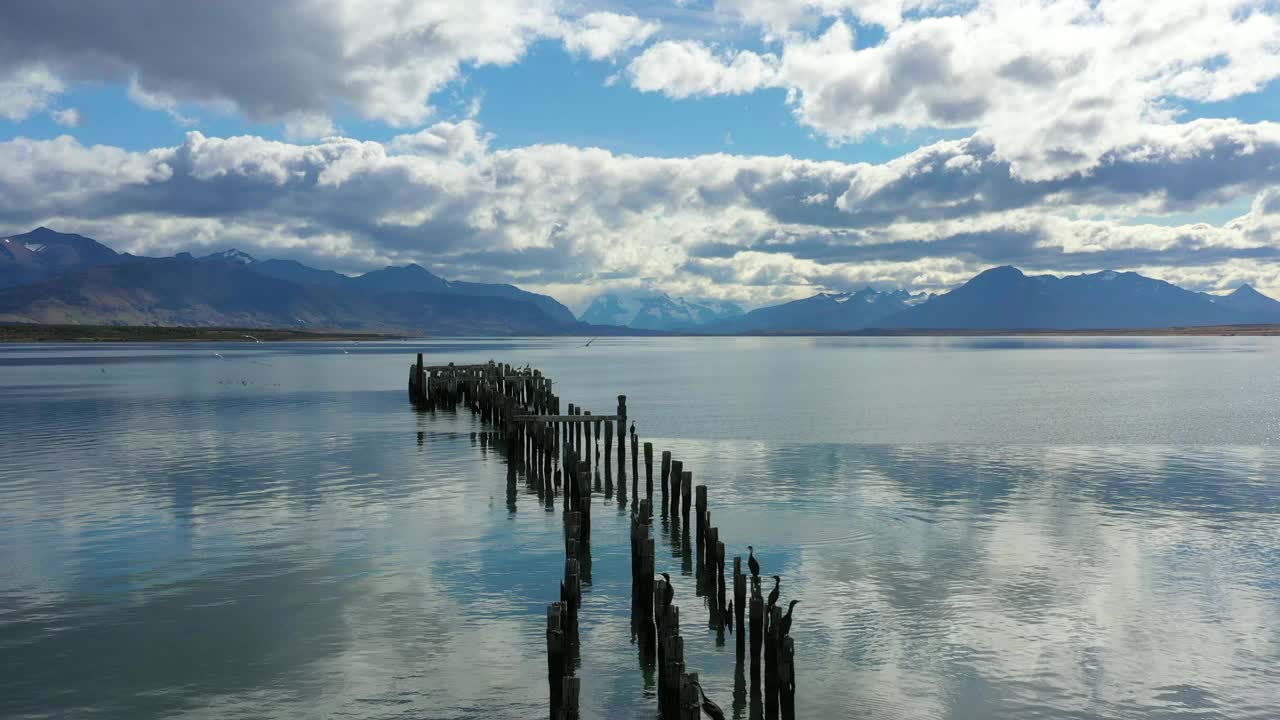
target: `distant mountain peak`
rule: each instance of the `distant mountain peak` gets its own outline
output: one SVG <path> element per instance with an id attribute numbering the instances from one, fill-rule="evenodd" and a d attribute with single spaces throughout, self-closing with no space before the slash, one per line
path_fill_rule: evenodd
<path id="1" fill-rule="evenodd" d="M 1270 298 L 1257 290 L 1250 284 L 1247 283 L 1240 286 L 1228 295 L 1228 297 L 1246 298 L 1247 297 L 1257 297 L 1270 299 Z"/>
<path id="2" fill-rule="evenodd" d="M 257 262 L 251 255 L 234 248 L 204 256 L 206 260 L 221 260 L 240 263 L 246 265 L 253 264 Z"/>

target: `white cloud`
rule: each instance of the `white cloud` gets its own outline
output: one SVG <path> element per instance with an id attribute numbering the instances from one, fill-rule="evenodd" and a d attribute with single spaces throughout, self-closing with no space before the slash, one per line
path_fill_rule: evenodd
<path id="1" fill-rule="evenodd" d="M 61 126 L 68 127 L 80 127 L 83 123 L 83 117 L 79 110 L 75 108 L 68 108 L 51 112 L 50 114 L 55 123 Z"/>
<path id="2" fill-rule="evenodd" d="M 777 83 L 778 60 L 776 56 L 743 50 L 735 53 L 717 54 L 703 44 L 693 41 L 665 41 L 654 44 L 630 62 L 627 71 L 633 87 L 643 91 L 660 91 L 672 98 L 683 98 L 698 95 L 744 94 Z"/>
<path id="3" fill-rule="evenodd" d="M 776 85 L 789 89 L 797 120 L 838 141 L 857 140 L 883 128 L 976 128 L 1021 179 L 1051 179 L 1092 168 L 1112 149 L 1177 119 L 1171 101 L 1215 102 L 1253 92 L 1280 75 L 1280 8 L 1268 0 L 1179 0 L 1154 5 L 1146 0 L 1045 0 L 1033 4 L 1012 0 L 980 0 L 974 3 L 816 0 L 775 2 L 736 0 L 719 4 L 721 9 L 761 28 L 763 39 L 782 48 L 779 57 L 742 50 L 756 72 L 734 68 L 742 54 L 714 52 L 697 42 L 655 45 L 632 64 L 632 86 L 677 98 L 738 92 Z M 848 15 L 888 28 L 882 43 L 858 48 Z M 835 18 L 819 35 L 814 19 Z"/>
<path id="4" fill-rule="evenodd" d="M 567 22 L 562 30 L 565 47 L 571 52 L 585 55 L 596 60 L 612 58 L 621 52 L 644 43 L 660 29 L 659 23 L 642 19 L 636 16 L 600 11 L 588 13 L 575 21 Z"/>
<path id="5" fill-rule="evenodd" d="M 483 131 L 475 120 L 465 120 L 460 122 L 441 122 L 414 133 L 395 136 L 387 145 L 390 149 L 399 153 L 463 159 L 476 159 L 486 152 L 492 135 Z"/>
<path id="6" fill-rule="evenodd" d="M 23 120 L 33 113 L 45 110 L 56 96 L 64 90 L 62 82 L 45 66 L 36 64 L 16 65 L 7 76 L 0 70 L 0 118 L 16 121 Z"/>
<path id="7" fill-rule="evenodd" d="M 21 139 L 0 143 L 0 226 L 17 231 L 40 224 L 85 233 L 136 252 L 170 253 L 180 248 L 232 244 L 260 255 L 281 254 L 348 271 L 411 261 L 438 263 L 463 279 L 504 280 L 539 289 L 597 287 L 613 278 L 639 279 L 689 295 L 761 303 L 869 282 L 938 290 L 991 265 L 1013 263 L 1039 272 L 1142 268 L 1164 278 L 1196 267 L 1192 287 L 1219 288 L 1246 277 L 1265 291 L 1280 291 L 1280 237 L 1277 233 L 1280 179 L 1280 125 L 1201 121 L 1161 131 L 1114 152 L 1094 171 L 1051 182 L 1026 182 L 981 139 L 942 142 L 879 165 L 717 154 L 683 158 L 639 157 L 555 144 L 496 150 L 474 120 L 438 124 L 383 144 L 336 137 L 305 145 L 253 137 L 215 138 L 192 132 L 181 146 L 141 153 L 100 146 L 86 147 L 68 137 L 45 141 Z M 1224 225 L 1155 226 L 1126 224 L 1134 213 L 1179 212 L 1256 194 L 1251 213 Z"/>
<path id="8" fill-rule="evenodd" d="M 458 76 L 464 66 L 505 65 L 518 61 L 532 41 L 559 36 L 561 23 L 555 0 L 469 0 L 465 2 L 420 2 L 416 0 L 276 0 L 264 3 L 237 0 L 210 5 L 164 2 L 51 2 L 0 6 L 0 68 L 17 68 L 0 72 L 0 114 L 14 119 L 44 108 L 65 82 L 130 81 L 132 97 L 141 104 L 174 112 L 179 103 L 194 103 L 238 111 L 255 121 L 288 121 L 299 135 L 314 135 L 337 109 L 351 109 L 362 117 L 400 126 L 420 124 L 432 114 L 431 95 Z M 590 48 L 599 47 L 604 40 L 591 40 Z"/>

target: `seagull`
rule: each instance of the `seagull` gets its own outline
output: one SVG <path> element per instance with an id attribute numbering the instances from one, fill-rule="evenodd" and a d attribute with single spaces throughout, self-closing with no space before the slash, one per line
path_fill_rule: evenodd
<path id="1" fill-rule="evenodd" d="M 344 349 L 341 351 L 345 354 L 349 354 L 349 352 L 345 349 Z"/>
<path id="2" fill-rule="evenodd" d="M 595 337 L 590 340 L 586 343 L 580 346 L 581 347 L 589 347 L 594 341 L 598 339 L 598 337 Z"/>
<path id="3" fill-rule="evenodd" d="M 262 343 L 262 341 L 256 337 L 251 335 L 245 335 L 241 336 L 252 340 L 256 343 Z"/>
<path id="4" fill-rule="evenodd" d="M 219 353 L 215 352 L 214 354 L 213 352 L 213 357 L 220 359 L 226 359 Z"/>

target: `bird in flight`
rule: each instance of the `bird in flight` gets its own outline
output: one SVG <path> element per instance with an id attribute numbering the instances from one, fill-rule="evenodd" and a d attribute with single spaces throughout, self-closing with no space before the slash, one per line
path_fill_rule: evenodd
<path id="1" fill-rule="evenodd" d="M 256 337 L 251 335 L 245 335 L 241 336 L 252 340 L 256 343 L 262 343 L 262 341 Z"/>
<path id="2" fill-rule="evenodd" d="M 580 346 L 581 347 L 589 347 L 594 341 L 598 339 L 598 337 L 594 338 L 593 338 L 586 343 Z"/>

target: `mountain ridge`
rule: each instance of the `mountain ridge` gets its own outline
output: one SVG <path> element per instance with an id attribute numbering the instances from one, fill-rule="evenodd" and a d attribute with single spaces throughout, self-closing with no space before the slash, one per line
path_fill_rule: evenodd
<path id="1" fill-rule="evenodd" d="M 506 284 L 448 280 L 417 264 L 390 266 L 355 276 L 314 268 L 293 260 L 262 259 L 233 248 L 199 257 L 183 252 L 169 258 L 148 258 L 118 252 L 92 238 L 42 228 L 0 239 L 0 322 L 70 322 L 115 324 L 256 325 L 264 327 L 320 327 L 343 330 L 469 334 L 609 334 L 619 332 L 679 332 L 700 334 L 849 332 L 877 329 L 908 331 L 1138 329 L 1280 323 L 1280 303 L 1245 283 L 1223 296 L 1193 291 L 1136 273 L 1110 270 L 1066 276 L 1030 275 L 1010 265 L 986 269 L 951 290 L 938 295 L 868 288 L 850 292 L 819 292 L 810 297 L 744 312 L 736 303 L 675 297 L 660 291 L 600 294 L 578 319 L 557 299 Z"/>

